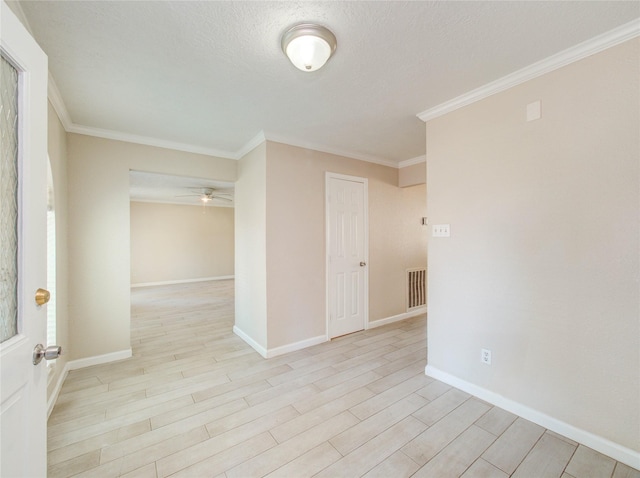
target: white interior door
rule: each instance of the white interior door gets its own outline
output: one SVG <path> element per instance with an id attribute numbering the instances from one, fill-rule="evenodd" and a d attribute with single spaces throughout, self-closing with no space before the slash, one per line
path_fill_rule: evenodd
<path id="1" fill-rule="evenodd" d="M 46 477 L 46 394 L 47 372 L 45 363 L 33 366 L 33 349 L 46 341 L 46 306 L 36 305 L 36 291 L 46 286 L 46 211 L 47 137 L 47 58 L 4 2 L 0 2 L 1 103 L 0 156 L 0 410 L 0 477 Z"/>
<path id="2" fill-rule="evenodd" d="M 327 173 L 326 181 L 327 249 L 327 262 L 328 332 L 330 338 L 339 336 L 364 329 L 368 321 L 368 228 L 367 179 Z"/>

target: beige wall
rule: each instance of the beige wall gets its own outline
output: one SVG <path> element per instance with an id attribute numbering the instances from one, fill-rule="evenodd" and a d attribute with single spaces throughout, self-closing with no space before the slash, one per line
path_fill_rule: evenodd
<path id="1" fill-rule="evenodd" d="M 418 185 L 426 183 L 426 162 L 422 161 L 424 162 L 404 167 L 399 169 L 398 180 L 398 185 L 401 187 L 406 187 Z"/>
<path id="2" fill-rule="evenodd" d="M 230 181 L 235 181 L 236 161 L 75 134 L 67 134 L 68 155 L 69 221 L 69 302 L 70 322 L 69 326 L 70 360 L 123 351 L 130 349 L 130 225 L 129 170 L 135 170 Z"/>
<path id="3" fill-rule="evenodd" d="M 128 195 L 128 170 L 138 170 L 233 181 L 238 170 L 236 189 L 235 230 L 236 326 L 260 347 L 271 349 L 325 334 L 324 175 L 328 171 L 369 178 L 370 222 L 370 322 L 405 313 L 405 269 L 426 265 L 426 228 L 420 226 L 420 218 L 425 215 L 424 186 L 404 189 L 397 188 L 397 169 L 274 143 L 264 143 L 238 162 L 75 134 L 68 134 L 70 196 L 69 246 L 73 252 L 70 259 L 70 358 L 75 359 L 121 351 L 129 348 L 129 304 L 131 264 L 130 207 Z M 303 280 L 298 275 L 300 266 L 307 268 Z"/>
<path id="4" fill-rule="evenodd" d="M 248 338 L 252 339 L 258 347 L 267 350 L 267 310 L 266 231 L 266 143 L 262 143 L 238 161 L 238 177 L 235 187 L 235 248 L 236 252 L 235 265 L 235 327 Z"/>
<path id="5" fill-rule="evenodd" d="M 234 263 L 234 209 L 227 207 L 210 207 L 142 202 L 131 202 L 131 284 L 137 284 L 232 276 Z"/>
<path id="6" fill-rule="evenodd" d="M 640 202 L 639 39 L 635 39 L 427 123 L 428 165 L 428 211 L 430 223 L 451 223 L 451 237 L 429 239 L 429 294 L 428 363 L 439 370 L 570 425 L 638 452 L 640 441 L 640 299 L 639 230 Z M 542 119 L 531 122 L 524 121 L 527 103 L 542 101 Z M 492 366 L 480 363 L 480 348 L 492 349 Z"/>
<path id="7" fill-rule="evenodd" d="M 266 162 L 266 255 L 268 322 L 268 349 L 275 348 L 326 334 L 325 207 L 325 172 L 331 172 L 368 178 L 369 190 L 369 280 L 370 291 L 369 308 L 370 321 L 387 318 L 406 312 L 405 293 L 406 268 L 426 266 L 426 229 L 420 225 L 420 218 L 426 214 L 424 186 L 403 190 L 398 187 L 398 169 L 267 141 Z"/>
<path id="8" fill-rule="evenodd" d="M 53 108 L 49 102 L 48 107 L 48 153 L 51 166 L 54 186 L 54 196 L 56 227 L 56 323 L 57 344 L 63 347 L 63 355 L 56 362 L 53 375 L 49 375 L 49 383 L 48 398 L 53 391 L 69 358 L 68 352 L 70 345 L 69 341 L 68 278 L 68 250 L 67 243 L 68 207 L 67 198 L 68 194 L 67 179 L 67 146 L 66 133 Z"/>

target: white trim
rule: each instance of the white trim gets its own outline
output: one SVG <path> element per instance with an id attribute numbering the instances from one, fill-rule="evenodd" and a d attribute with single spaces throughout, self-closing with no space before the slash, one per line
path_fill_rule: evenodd
<path id="1" fill-rule="evenodd" d="M 232 331 L 249 345 L 265 359 L 271 358 L 326 342 L 329 340 L 327 336 L 323 335 L 307 339 L 271 349 L 266 349 L 238 327 L 235 324 Z"/>
<path id="2" fill-rule="evenodd" d="M 278 356 L 316 345 L 326 342 L 330 339 L 325 335 L 322 335 L 314 337 L 282 346 L 271 349 L 267 349 L 265 358 L 270 358 Z"/>
<path id="3" fill-rule="evenodd" d="M 156 138 L 132 134 L 117 131 L 79 125 L 74 123 L 66 131 L 73 133 L 114 140 L 151 146 L 167 149 L 187 152 L 211 156 L 228 159 L 236 159 L 236 153 L 177 142 L 163 140 Z"/>
<path id="4" fill-rule="evenodd" d="M 73 127 L 73 123 L 68 112 L 56 83 L 51 73 L 49 71 L 48 78 L 48 98 L 62 124 L 65 131 L 69 131 Z"/>
<path id="5" fill-rule="evenodd" d="M 422 155 L 417 157 L 410 159 L 405 160 L 398 163 L 398 169 L 402 169 L 402 168 L 426 162 L 426 155 Z"/>
<path id="6" fill-rule="evenodd" d="M 235 153 L 235 158 L 233 159 L 239 160 L 258 146 L 266 141 L 264 131 L 260 131 L 257 135 L 252 138 L 247 142 Z"/>
<path id="7" fill-rule="evenodd" d="M 15 16 L 16 16 L 23 26 L 29 33 L 31 37 L 35 38 L 33 31 L 26 15 L 23 9 L 20 1 L 14 0 L 9 8 Z M 9 3 L 5 2 L 8 7 Z"/>
<path id="8" fill-rule="evenodd" d="M 209 281 L 230 280 L 236 277 L 233 275 L 229 275 L 227 276 L 221 276 L 201 278 L 192 279 L 176 280 L 165 281 L 151 282 L 131 284 L 130 288 L 149 287 L 153 286 L 170 285 L 186 283 L 192 283 Z"/>
<path id="9" fill-rule="evenodd" d="M 422 306 L 403 313 L 385 318 L 376 320 L 369 323 L 369 328 L 373 328 L 378 327 L 392 323 L 410 318 L 427 313 L 427 306 Z"/>
<path id="10" fill-rule="evenodd" d="M 637 469 L 640 469 L 640 453 L 613 442 L 607 439 L 576 427 L 560 420 L 547 415 L 537 410 L 530 408 L 525 405 L 449 374 L 428 364 L 425 369 L 425 374 L 475 396 L 483 400 L 535 423 L 543 427 L 576 441 L 627 465 Z"/>
<path id="11" fill-rule="evenodd" d="M 235 325 L 233 327 L 233 332 L 248 344 L 264 358 L 268 358 L 267 355 L 267 350 L 259 344 L 247 334 Z"/>
<path id="12" fill-rule="evenodd" d="M 329 297 L 330 249 L 329 187 L 328 186 L 330 179 L 337 179 L 362 183 L 364 186 L 363 199 L 364 257 L 364 262 L 369 263 L 369 212 L 368 189 L 368 179 L 366 178 L 329 172 L 325 172 L 325 305 L 326 325 L 325 332 L 329 341 L 331 339 L 330 326 L 330 310 L 331 310 Z M 369 268 L 368 264 L 365 269 L 364 284 L 364 317 L 363 330 L 369 329 Z"/>
<path id="13" fill-rule="evenodd" d="M 267 140 L 288 145 L 349 158 L 390 167 L 397 169 L 399 166 L 397 162 L 384 158 L 330 147 L 288 137 L 260 132 L 244 144 L 236 152 L 203 147 L 184 143 L 168 141 L 157 138 L 132 134 L 113 130 L 97 128 L 73 123 L 59 91 L 51 74 L 49 74 L 49 87 L 48 96 L 66 132 L 144 145 L 217 157 L 227 159 L 238 160 Z M 413 161 L 414 158 L 406 161 Z"/>
<path id="14" fill-rule="evenodd" d="M 67 362 L 64 366 L 62 372 L 58 377 L 58 380 L 51 394 L 48 399 L 47 404 L 47 420 L 52 412 L 61 390 L 63 384 L 70 370 Z"/>
<path id="15" fill-rule="evenodd" d="M 103 364 L 130 358 L 132 355 L 132 350 L 129 349 L 98 356 L 89 357 L 72 361 L 66 362 L 62 371 L 52 392 L 47 401 L 47 419 L 52 412 L 57 400 L 62 387 L 68 375 L 69 371 L 95 365 Z"/>
<path id="16" fill-rule="evenodd" d="M 48 97 L 66 132 L 144 145 L 211 156 L 228 159 L 238 160 L 267 140 L 288 145 L 341 156 L 394 168 L 399 168 L 398 163 L 385 158 L 353 152 L 316 144 L 293 138 L 285 137 L 261 131 L 243 145 L 235 152 L 203 147 L 184 143 L 168 141 L 157 138 L 126 133 L 118 131 L 85 126 L 73 123 L 52 75 L 49 72 Z"/>
<path id="17" fill-rule="evenodd" d="M 424 122 L 428 121 L 458 109 L 545 74 L 629 40 L 640 35 L 640 20 L 634 20 L 610 31 L 592 38 L 501 78 L 427 110 L 417 115 Z"/>
<path id="18" fill-rule="evenodd" d="M 275 135 L 271 133 L 265 132 L 264 134 L 267 140 L 288 145 L 316 151 L 331 154 L 390 167 L 398 169 L 397 162 L 388 159 L 370 155 L 343 150 L 309 142 L 295 138 L 287 137 L 279 135 Z"/>
<path id="19" fill-rule="evenodd" d="M 132 348 L 119 351 L 96 356 L 88 357 L 67 362 L 65 369 L 72 370 L 113 362 L 126 359 L 132 357 Z"/>
<path id="20" fill-rule="evenodd" d="M 49 98 L 64 127 L 67 132 L 187 152 L 237 160 L 266 140 L 372 163 L 399 169 L 408 166 L 422 162 L 422 156 L 398 162 L 371 155 L 343 150 L 262 131 L 252 138 L 236 151 L 225 151 L 128 133 L 79 125 L 72 122 L 60 93 L 51 75 L 49 75 Z M 635 20 L 610 31 L 600 35 L 488 84 L 418 114 L 419 118 L 425 122 L 470 104 L 581 59 L 609 48 L 640 35 L 640 21 Z"/>

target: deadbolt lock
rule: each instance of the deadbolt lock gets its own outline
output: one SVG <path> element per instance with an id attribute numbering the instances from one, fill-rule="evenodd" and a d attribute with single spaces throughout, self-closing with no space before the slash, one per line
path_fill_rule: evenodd
<path id="1" fill-rule="evenodd" d="M 50 298 L 50 293 L 49 291 L 45 289 L 39 288 L 36 292 L 35 297 L 35 301 L 38 306 L 41 306 L 49 302 Z"/>

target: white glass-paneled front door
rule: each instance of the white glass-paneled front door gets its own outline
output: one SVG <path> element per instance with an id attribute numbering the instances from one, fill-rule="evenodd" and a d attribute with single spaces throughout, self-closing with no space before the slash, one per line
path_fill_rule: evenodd
<path id="1" fill-rule="evenodd" d="M 1 58 L 0 150 L 0 319 L 0 477 L 46 477 L 46 394 L 47 372 L 45 364 L 34 365 L 33 352 L 37 344 L 44 344 L 46 339 L 46 305 L 36 305 L 36 291 L 46 286 L 46 247 L 47 103 L 47 60 L 45 55 L 4 2 L 0 2 L 0 54 Z"/>

